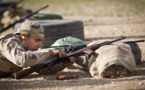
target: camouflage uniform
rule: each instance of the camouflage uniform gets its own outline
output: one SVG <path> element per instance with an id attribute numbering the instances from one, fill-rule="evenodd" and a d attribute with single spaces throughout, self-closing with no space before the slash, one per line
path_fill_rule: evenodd
<path id="1" fill-rule="evenodd" d="M 18 32 L 14 34 L 10 34 L 4 35 L 0 37 L 0 77 L 9 76 L 13 74 L 15 72 L 23 68 L 24 67 L 30 67 L 36 64 L 38 60 L 45 60 L 48 56 L 49 58 L 49 49 L 40 49 L 36 51 L 29 51 L 31 50 L 26 51 L 24 48 L 24 43 L 20 37 L 19 33 L 26 33 L 26 34 L 31 31 L 31 35 L 36 36 L 43 36 L 44 38 L 44 30 L 41 25 L 39 28 L 35 28 L 35 26 L 39 26 L 40 25 L 36 22 L 25 21 L 20 27 L 18 30 Z M 43 74 L 55 73 L 62 70 L 59 66 L 60 65 L 55 65 L 50 72 L 50 70 L 43 69 L 45 70 L 38 71 L 38 73 Z"/>

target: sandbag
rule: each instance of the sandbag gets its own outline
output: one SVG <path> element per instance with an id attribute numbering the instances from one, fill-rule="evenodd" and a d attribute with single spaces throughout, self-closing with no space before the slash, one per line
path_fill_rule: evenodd
<path id="1" fill-rule="evenodd" d="M 115 43 L 108 45 L 103 46 L 96 50 L 94 56 L 93 54 L 89 60 L 89 71 L 92 77 L 97 78 L 111 78 L 124 77 L 129 75 L 134 72 L 136 68 L 135 59 L 133 54 L 129 45 L 121 42 L 115 42 Z M 104 41 L 100 41 L 98 42 L 93 42 L 88 45 L 88 46 L 94 44 L 100 43 Z"/>

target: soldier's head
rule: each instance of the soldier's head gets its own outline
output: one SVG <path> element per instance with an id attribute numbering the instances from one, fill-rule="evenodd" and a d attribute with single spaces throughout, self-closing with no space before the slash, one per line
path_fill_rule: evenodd
<path id="1" fill-rule="evenodd" d="M 41 44 L 44 37 L 44 30 L 42 26 L 36 21 L 33 21 L 27 20 L 23 22 L 18 29 L 17 33 L 21 33 L 21 39 L 24 41 L 25 45 L 25 49 L 28 50 L 32 50 L 32 51 L 36 50 L 42 46 L 42 44 Z"/>

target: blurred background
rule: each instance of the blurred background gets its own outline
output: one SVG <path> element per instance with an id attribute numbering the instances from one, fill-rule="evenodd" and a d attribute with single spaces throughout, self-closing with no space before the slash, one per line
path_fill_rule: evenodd
<path id="1" fill-rule="evenodd" d="M 84 36 L 86 40 L 93 40 L 105 38 L 110 38 L 117 37 L 121 35 L 123 35 L 127 36 L 131 38 L 144 38 L 145 34 L 144 35 L 145 27 L 145 0 L 25 0 L 17 5 L 19 6 L 17 7 L 23 7 L 21 8 L 28 9 L 34 11 L 46 5 L 49 5 L 49 7 L 39 12 L 42 13 L 52 13 L 61 15 L 63 18 L 64 19 L 75 19 L 83 21 L 84 27 Z M 15 2 L 20 0 L 0 0 L 2 2 Z"/>
<path id="2" fill-rule="evenodd" d="M 50 5 L 48 6 L 50 7 L 40 12 L 45 13 L 54 13 L 62 15 L 65 18 L 74 18 L 86 20 L 89 16 L 89 19 L 96 18 L 116 17 L 130 17 L 139 16 L 137 17 L 144 16 L 145 14 L 145 0 L 25 0 L 21 3 L 17 5 L 26 9 L 30 9 L 34 11 L 35 10 L 46 5 Z M 20 1 L 18 0 L 2 0 L 0 1 L 7 2 L 13 2 Z"/>

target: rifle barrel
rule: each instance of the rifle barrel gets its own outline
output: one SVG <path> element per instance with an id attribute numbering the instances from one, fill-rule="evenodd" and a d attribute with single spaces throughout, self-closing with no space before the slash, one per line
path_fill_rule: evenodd
<path id="1" fill-rule="evenodd" d="M 125 39 L 127 37 L 121 36 L 120 38 L 110 41 L 108 41 L 98 44 L 95 45 L 97 46 L 92 48 L 92 46 L 89 47 L 93 49 L 91 50 L 94 50 L 98 48 L 96 47 L 101 47 L 101 46 L 110 44 L 117 41 Z"/>
<path id="2" fill-rule="evenodd" d="M 47 5 L 45 6 L 40 9 L 35 12 L 37 12 L 41 11 L 41 10 L 46 8 L 50 5 Z"/>

